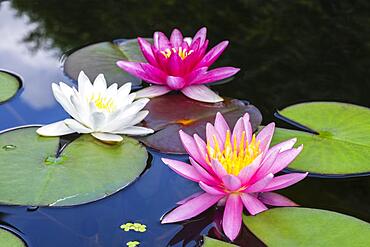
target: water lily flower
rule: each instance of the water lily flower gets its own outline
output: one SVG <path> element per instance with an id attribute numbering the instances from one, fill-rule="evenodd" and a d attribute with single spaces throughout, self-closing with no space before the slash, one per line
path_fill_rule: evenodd
<path id="1" fill-rule="evenodd" d="M 218 113 L 215 120 L 215 124 L 207 123 L 206 128 L 206 143 L 195 133 L 193 137 L 180 130 L 180 135 L 183 145 L 190 157 L 190 164 L 175 160 L 163 158 L 163 162 L 181 176 L 198 183 L 203 192 L 195 194 L 179 202 L 180 206 L 173 210 L 162 219 L 162 223 L 169 223 L 181 221 L 191 218 L 201 213 L 218 202 L 225 205 L 222 224 L 223 230 L 230 240 L 234 240 L 240 231 L 242 220 L 243 205 L 252 216 L 268 209 L 265 204 L 276 206 L 298 206 L 287 198 L 272 191 L 284 188 L 296 183 L 306 177 L 308 173 L 294 173 L 278 176 L 274 175 L 289 165 L 301 151 L 303 147 L 292 148 L 297 139 L 291 139 L 276 145 L 270 148 L 270 144 L 274 131 L 275 125 L 271 123 L 261 130 L 257 136 L 253 134 L 248 114 L 246 114 L 237 121 L 232 132 L 222 115 Z"/>
<path id="2" fill-rule="evenodd" d="M 240 69 L 232 67 L 222 67 L 214 69 L 208 71 L 208 69 L 219 57 L 228 45 L 228 41 L 221 42 L 206 53 L 209 41 L 206 38 L 206 29 L 204 26 L 195 34 L 194 38 L 186 37 L 184 38 L 182 34 L 178 29 L 174 29 L 169 39 L 161 32 L 154 32 L 154 46 L 142 38 L 137 38 L 142 52 L 148 63 L 122 61 L 118 61 L 117 65 L 127 72 L 146 81 L 155 85 L 148 87 L 137 92 L 137 97 L 153 97 L 163 95 L 172 90 L 179 90 L 188 97 L 199 101 L 212 103 L 223 101 L 223 99 L 203 84 L 205 84 L 227 78 L 237 73 Z"/>
<path id="3" fill-rule="evenodd" d="M 130 94 L 131 88 L 131 83 L 126 83 L 118 89 L 116 82 L 107 88 L 107 84 L 103 74 L 99 74 L 96 78 L 93 85 L 87 76 L 81 71 L 78 77 L 78 92 L 74 87 L 72 88 L 61 82 L 58 84 L 53 83 L 52 88 L 55 98 L 72 118 L 70 118 L 47 125 L 36 130 L 38 134 L 44 136 L 59 136 L 77 132 L 78 133 L 89 133 L 94 137 L 104 142 L 119 142 L 124 139 L 119 134 L 136 135 L 145 135 L 153 132 L 153 130 L 148 128 L 135 126 L 143 120 L 149 112 L 145 110 L 141 111 L 150 100 L 145 98 L 134 101 L 135 97 L 135 93 Z"/>

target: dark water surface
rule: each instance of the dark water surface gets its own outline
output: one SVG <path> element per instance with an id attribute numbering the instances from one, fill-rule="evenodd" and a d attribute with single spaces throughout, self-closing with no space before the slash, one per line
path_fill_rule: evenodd
<path id="1" fill-rule="evenodd" d="M 150 37 L 155 30 L 169 31 L 174 27 L 178 27 L 187 35 L 193 35 L 201 26 L 207 26 L 210 40 L 213 45 L 225 39 L 230 40 L 230 46 L 221 57 L 217 65 L 228 65 L 243 68 L 232 83 L 216 86 L 221 95 L 248 100 L 261 109 L 265 124 L 276 119 L 272 116 L 275 110 L 295 103 L 316 100 L 340 101 L 369 106 L 370 78 L 370 1 L 294 1 L 215 1 L 75 1 L 15 1 L 0 2 L 0 69 L 10 70 L 23 78 L 23 89 L 11 101 L 0 105 L 0 130 L 22 125 L 50 123 L 68 117 L 55 100 L 51 91 L 50 83 L 61 81 L 73 84 L 63 73 L 60 67 L 60 56 L 71 49 L 91 43 L 121 38 Z M 216 229 L 221 210 L 212 209 L 184 224 L 160 225 L 159 220 L 163 214 L 174 207 L 176 202 L 199 190 L 197 185 L 176 175 L 159 160 L 163 155 L 150 150 L 153 157 L 151 166 L 139 180 L 122 191 L 102 200 L 84 205 L 64 208 L 41 208 L 28 211 L 26 207 L 0 206 L 0 223 L 19 232 L 30 246 L 69 246 L 73 247 L 126 246 L 126 242 L 132 240 L 141 241 L 141 246 L 198 246 L 202 235 L 208 233 L 212 236 L 222 238 Z M 369 177 L 344 179 L 328 179 L 310 178 L 281 192 L 303 206 L 332 210 L 370 221 L 370 210 Z M 129 221 L 139 222 L 148 226 L 145 233 L 123 232 L 118 226 Z M 250 246 L 262 246 L 245 228 L 238 240 L 245 242 Z M 186 156 L 168 156 L 185 161 Z"/>

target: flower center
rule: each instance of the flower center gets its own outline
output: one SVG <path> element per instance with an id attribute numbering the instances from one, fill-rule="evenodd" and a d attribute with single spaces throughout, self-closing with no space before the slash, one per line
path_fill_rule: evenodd
<path id="1" fill-rule="evenodd" d="M 259 140 L 258 143 L 254 134 L 250 143 L 245 139 L 245 131 L 243 131 L 239 144 L 237 143 L 237 139 L 236 135 L 233 136 L 233 140 L 231 140 L 231 135 L 228 129 L 226 136 L 224 147 L 220 149 L 220 145 L 217 140 L 216 136 L 213 136 L 214 148 L 212 148 L 209 140 L 207 143 L 207 155 L 206 159 L 208 163 L 213 159 L 215 159 L 219 161 L 225 169 L 228 174 L 238 175 L 241 170 L 245 167 L 252 163 L 255 159 L 260 153 L 259 144 L 260 144 Z"/>
<path id="2" fill-rule="evenodd" d="M 110 112 L 114 111 L 116 107 L 113 99 L 108 97 L 104 97 L 99 94 L 93 94 L 90 99 L 89 102 L 93 102 L 98 109 L 103 110 Z"/>
<path id="3" fill-rule="evenodd" d="M 166 59 L 170 58 L 172 54 L 178 54 L 179 57 L 183 60 L 192 53 L 195 51 L 191 50 L 187 51 L 186 47 L 184 50 L 182 47 L 177 48 L 179 49 L 174 48 L 170 49 L 168 48 L 160 52 Z"/>

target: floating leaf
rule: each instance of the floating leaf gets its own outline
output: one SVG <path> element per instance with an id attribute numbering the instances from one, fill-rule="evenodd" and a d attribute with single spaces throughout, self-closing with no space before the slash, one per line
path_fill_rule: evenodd
<path id="1" fill-rule="evenodd" d="M 237 245 L 232 244 L 228 243 L 218 240 L 205 236 L 204 237 L 204 244 L 201 246 L 206 247 L 236 247 Z"/>
<path id="2" fill-rule="evenodd" d="M 8 100 L 14 96 L 17 92 L 21 86 L 21 84 L 19 78 L 7 72 L 1 71 L 0 72 L 0 103 L 4 102 Z"/>
<path id="3" fill-rule="evenodd" d="M 365 173 L 370 172 L 370 109 L 363 107 L 344 103 L 326 102 L 316 102 L 293 105 L 284 109 L 279 113 L 285 117 L 293 120 L 317 132 L 318 135 L 302 131 L 298 131 L 278 128 L 275 133 L 272 143 L 277 143 L 290 138 L 297 137 L 298 139 L 297 145 L 304 144 L 304 149 L 294 162 L 289 165 L 290 169 L 306 171 L 313 173 L 335 175 L 343 175 Z"/>
<path id="4" fill-rule="evenodd" d="M 37 136 L 35 127 L 28 127 L 9 131 L 0 135 L 0 203 L 7 204 L 43 206 L 43 205 L 60 206 L 75 205 L 94 201 L 112 194 L 126 186 L 138 177 L 146 167 L 147 151 L 142 145 L 132 138 L 124 137 L 122 144 L 112 145 L 104 144 L 89 135 L 82 135 L 67 146 L 57 159 L 55 155 L 59 142 L 59 138 Z M 9 145 L 16 147 L 11 149 L 1 148 Z"/>
<path id="5" fill-rule="evenodd" d="M 205 138 L 205 127 L 207 122 L 213 122 L 217 112 L 221 112 L 230 126 L 234 126 L 235 122 L 247 111 L 250 116 L 253 128 L 256 129 L 262 120 L 261 114 L 255 106 L 248 104 L 236 99 L 227 99 L 223 102 L 212 104 L 192 100 L 180 94 L 167 95 L 151 99 L 145 108 L 149 110 L 149 114 L 145 120 L 145 126 L 153 129 L 157 132 L 151 135 L 139 139 L 147 145 L 162 152 L 171 153 L 186 153 L 179 138 L 178 131 L 181 129 L 190 134 L 198 133 L 203 138 Z"/>
<path id="6" fill-rule="evenodd" d="M 3 229 L 0 228 L 0 246 L 3 247 L 24 247 L 26 246 L 24 242 L 18 237 L 14 234 L 7 230 Z"/>
<path id="7" fill-rule="evenodd" d="M 243 220 L 249 229 L 268 246 L 274 247 L 278 247 L 282 246 L 287 247 L 321 246 L 325 247 L 348 246 L 365 247 L 370 246 L 370 224 L 353 217 L 329 211 L 316 209 L 302 208 L 295 208 L 287 207 L 285 208 L 277 208 L 269 210 L 255 216 L 244 216 Z"/>
<path id="8" fill-rule="evenodd" d="M 66 59 L 64 63 L 64 70 L 66 74 L 75 80 L 77 80 L 79 72 L 82 70 L 86 73 L 91 80 L 101 73 L 104 73 L 108 83 L 117 83 L 121 86 L 127 82 L 131 82 L 134 87 L 141 86 L 141 80 L 127 73 L 117 66 L 116 63 L 118 60 L 133 61 L 145 61 L 144 57 L 142 56 L 136 39 L 131 40 L 126 40 L 122 41 L 117 44 L 110 42 L 103 42 L 90 45 L 77 50 L 70 54 Z"/>

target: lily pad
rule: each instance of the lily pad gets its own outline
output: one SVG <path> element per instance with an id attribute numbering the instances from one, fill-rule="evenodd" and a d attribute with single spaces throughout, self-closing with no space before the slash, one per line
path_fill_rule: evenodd
<path id="1" fill-rule="evenodd" d="M 0 246 L 3 247 L 26 247 L 26 246 L 23 240 L 22 240 L 14 234 L 7 230 L 0 228 Z"/>
<path id="2" fill-rule="evenodd" d="M 370 246 L 370 224 L 353 217 L 325 210 L 305 208 L 287 208 L 277 208 L 269 210 L 255 216 L 244 216 L 243 220 L 247 227 L 268 246 L 274 247 L 278 247 L 282 246 L 287 247 L 303 247 L 307 246 L 326 247 L 348 246 L 365 247 Z"/>
<path id="3" fill-rule="evenodd" d="M 81 204 L 97 200 L 110 195 L 123 188 L 136 179 L 145 169 L 148 155 L 146 149 L 134 139 L 125 136 L 122 144 L 112 145 L 101 143 L 89 135 L 82 135 L 65 147 L 61 155 L 57 159 L 55 155 L 59 144 L 59 138 L 51 137 L 41 137 L 37 135 L 35 126 L 8 131 L 0 135 L 0 203 L 13 205 L 54 206 L 64 206 Z"/>
<path id="4" fill-rule="evenodd" d="M 205 247 L 237 247 L 237 245 L 232 244 L 218 240 L 205 236 L 204 237 L 204 242 L 202 246 Z"/>
<path id="5" fill-rule="evenodd" d="M 146 108 L 150 114 L 146 117 L 144 125 L 155 130 L 154 134 L 139 139 L 146 145 L 162 152 L 183 154 L 186 153 L 182 145 L 178 132 L 181 129 L 191 135 L 195 133 L 199 134 L 203 138 L 205 138 L 205 127 L 207 122 L 214 123 L 215 116 L 217 112 L 222 113 L 231 128 L 233 127 L 236 122 L 244 113 L 248 112 L 250 116 L 253 129 L 256 130 L 262 120 L 261 112 L 255 106 L 236 99 L 226 98 L 224 102 L 212 104 L 192 100 L 180 94 L 171 94 L 151 99 Z"/>
<path id="6" fill-rule="evenodd" d="M 350 175 L 348 176 L 363 175 L 370 172 L 370 109 L 368 108 L 350 104 L 331 102 L 315 102 L 294 105 L 286 108 L 279 112 L 283 116 L 313 130 L 309 133 L 305 131 L 300 131 L 278 128 L 275 133 L 272 143 L 274 144 L 290 138 L 297 137 L 297 145 L 304 144 L 303 152 L 288 167 L 295 170 L 306 171 L 312 173 L 336 176 Z"/>
<path id="7" fill-rule="evenodd" d="M 21 86 L 21 84 L 19 78 L 15 76 L 8 72 L 0 71 L 0 103 L 2 103 L 12 98 L 17 92 Z"/>
<path id="8" fill-rule="evenodd" d="M 116 63 L 118 60 L 133 61 L 145 61 L 145 59 L 142 55 L 136 39 L 122 41 L 117 44 L 110 42 L 104 42 L 92 44 L 77 50 L 70 54 L 64 61 L 64 72 L 70 77 L 76 81 L 81 70 L 83 70 L 91 80 L 99 74 L 104 73 L 108 83 L 119 83 L 117 84 L 122 85 L 130 81 L 135 88 L 141 85 L 141 80 L 127 73 L 117 66 Z"/>

